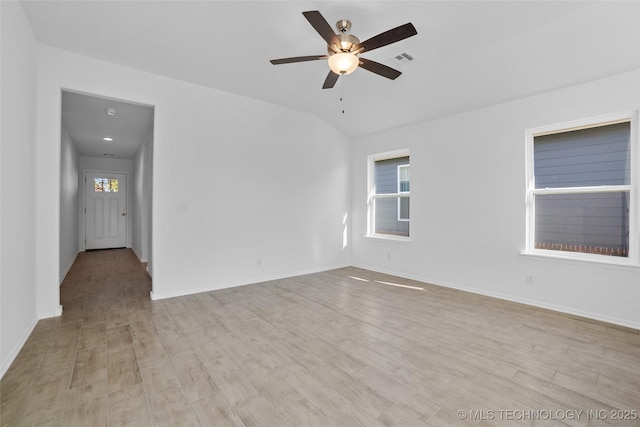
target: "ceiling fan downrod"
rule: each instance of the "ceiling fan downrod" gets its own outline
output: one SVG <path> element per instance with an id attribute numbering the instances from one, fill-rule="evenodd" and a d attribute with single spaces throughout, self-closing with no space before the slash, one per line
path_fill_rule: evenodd
<path id="1" fill-rule="evenodd" d="M 340 42 L 340 46 L 337 45 L 338 51 L 332 49 L 331 46 L 328 46 L 329 53 L 346 52 L 352 52 L 352 48 L 360 43 L 360 40 L 356 37 L 348 33 L 351 27 L 351 23 L 348 19 L 343 19 L 336 22 L 336 27 L 339 33 L 337 36 Z"/>

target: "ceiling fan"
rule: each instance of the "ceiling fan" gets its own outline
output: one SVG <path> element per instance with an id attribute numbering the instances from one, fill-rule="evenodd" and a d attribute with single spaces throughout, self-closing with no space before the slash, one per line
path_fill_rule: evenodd
<path id="1" fill-rule="evenodd" d="M 309 61 L 327 59 L 330 70 L 323 84 L 323 89 L 333 88 L 340 76 L 349 74 L 359 67 L 379 75 L 393 80 L 400 76 L 401 72 L 386 65 L 358 56 L 362 53 L 397 42 L 417 34 L 415 27 L 410 23 L 405 24 L 381 33 L 362 42 L 356 37 L 350 34 L 351 22 L 345 19 L 340 20 L 335 24 L 340 34 L 336 34 L 326 20 L 319 11 L 308 11 L 302 13 L 312 26 L 327 43 L 327 55 L 302 56 L 270 60 L 275 65 Z"/>

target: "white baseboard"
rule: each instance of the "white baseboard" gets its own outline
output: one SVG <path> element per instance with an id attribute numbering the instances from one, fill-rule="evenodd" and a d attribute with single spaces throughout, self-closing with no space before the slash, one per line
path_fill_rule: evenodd
<path id="1" fill-rule="evenodd" d="M 12 350 L 7 360 L 2 363 L 0 374 L 0 378 L 2 378 L 13 362 L 26 342 L 29 337 L 33 331 L 39 320 L 55 317 L 61 316 L 63 311 L 63 305 L 57 305 L 59 306 L 51 311 L 43 312 L 38 314 L 37 318 L 35 318 L 25 332 L 20 338 Z"/>
<path id="2" fill-rule="evenodd" d="M 225 283 L 213 285 L 209 287 L 173 292 L 159 294 L 153 291 L 149 294 L 152 300 L 158 300 L 170 298 L 219 290 L 258 283 L 295 277 L 310 274 L 342 268 L 350 266 L 350 264 L 341 264 L 339 265 L 329 266 L 293 272 L 258 277 L 242 281 Z"/>
<path id="3" fill-rule="evenodd" d="M 0 369 L 0 380 L 10 367 L 13 362 L 25 344 L 27 340 L 33 331 L 37 324 L 38 320 L 37 318 L 32 321 L 30 325 L 26 330 L 12 349 L 7 360 L 3 361 Z"/>
<path id="4" fill-rule="evenodd" d="M 353 264 L 354 267 L 413 280 L 419 281 L 424 283 L 458 290 L 503 300 L 522 304 L 538 308 L 547 309 L 566 314 L 572 315 L 625 327 L 633 329 L 640 330 L 640 323 L 631 322 L 627 320 L 609 316 L 604 316 L 600 314 L 579 310 L 569 307 L 547 303 L 539 301 L 516 297 L 499 293 L 482 290 L 468 286 L 440 281 L 433 281 L 426 277 L 412 275 L 391 270 L 381 269 L 365 265 Z"/>
<path id="5" fill-rule="evenodd" d="M 78 255 L 81 252 L 77 252 L 68 264 L 64 270 L 63 275 L 62 273 L 59 279 L 59 286 L 61 285 L 72 266 L 76 260 Z"/>
<path id="6" fill-rule="evenodd" d="M 148 260 L 141 255 L 132 245 L 130 248 L 134 253 L 140 262 L 143 263 L 148 262 Z"/>
<path id="7" fill-rule="evenodd" d="M 64 306 L 60 305 L 59 306 L 50 311 L 48 311 L 42 312 L 38 314 L 38 320 L 50 318 L 57 317 L 61 316 L 63 311 L 63 307 Z"/>

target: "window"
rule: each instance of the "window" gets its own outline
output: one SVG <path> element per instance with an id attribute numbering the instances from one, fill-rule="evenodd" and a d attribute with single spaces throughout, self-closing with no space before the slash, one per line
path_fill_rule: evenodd
<path id="1" fill-rule="evenodd" d="M 369 185 L 370 189 L 369 206 L 369 236 L 396 238 L 402 239 L 409 236 L 410 208 L 410 159 L 407 151 L 369 156 Z"/>
<path id="2" fill-rule="evenodd" d="M 94 178 L 94 192 L 118 192 L 118 178 Z"/>
<path id="3" fill-rule="evenodd" d="M 410 164 L 405 164 L 403 165 L 398 165 L 397 170 L 398 194 L 405 194 L 409 195 L 410 187 Z M 409 221 L 409 203 L 410 201 L 409 197 L 398 197 L 397 203 L 398 209 L 398 221 Z"/>
<path id="4" fill-rule="evenodd" d="M 621 116 L 611 116 L 601 120 L 577 123 L 559 130 L 551 128 L 529 131 L 527 136 L 528 150 L 528 221 L 527 252 L 581 259 L 602 260 L 636 258 L 637 240 L 631 237 L 635 235 L 635 189 L 631 178 L 634 174 L 635 162 L 633 158 L 635 133 L 630 114 Z"/>

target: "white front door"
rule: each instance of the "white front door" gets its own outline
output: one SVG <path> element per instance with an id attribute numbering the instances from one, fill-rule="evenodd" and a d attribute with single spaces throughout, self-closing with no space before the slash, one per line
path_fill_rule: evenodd
<path id="1" fill-rule="evenodd" d="M 95 172 L 87 172 L 85 176 L 85 250 L 126 247 L 127 225 L 127 198 L 126 193 L 127 187 L 126 174 Z"/>

